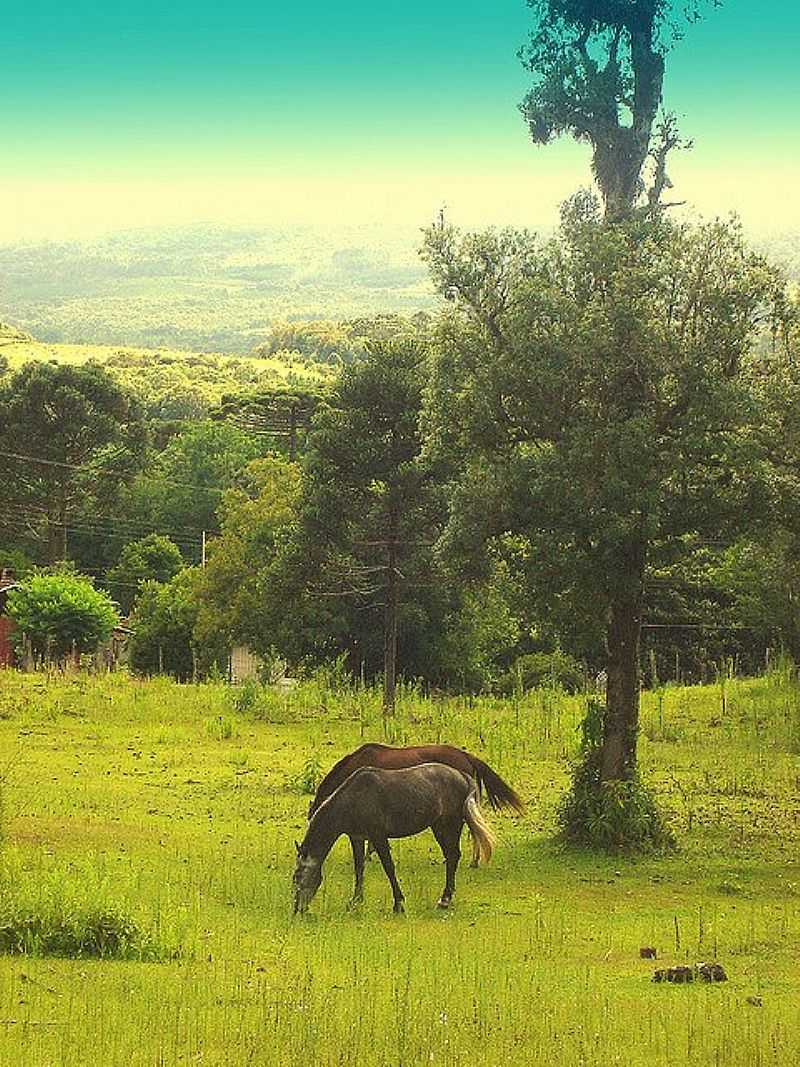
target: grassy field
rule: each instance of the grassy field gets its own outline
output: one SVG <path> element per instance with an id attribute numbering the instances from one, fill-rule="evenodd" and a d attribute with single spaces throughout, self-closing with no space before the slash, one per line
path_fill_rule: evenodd
<path id="1" fill-rule="evenodd" d="M 582 701 L 550 691 L 535 692 L 518 701 L 425 700 L 412 690 L 404 690 L 389 740 L 448 740 L 482 755 L 526 798 L 525 818 L 491 816 L 499 841 L 490 867 L 460 870 L 454 909 L 443 914 L 434 907 L 444 876 L 431 834 L 394 844 L 408 915 L 392 917 L 389 886 L 376 861 L 367 869 L 365 905 L 347 912 L 351 878 L 349 847 L 340 840 L 325 865 L 325 880 L 305 919 L 292 919 L 290 887 L 295 838 L 303 837 L 309 788 L 317 773 L 362 740 L 383 738 L 376 692 L 335 690 L 322 677 L 286 694 L 81 675 L 63 679 L 3 672 L 0 676 L 0 775 L 5 776 L 0 931 L 43 915 L 78 924 L 94 909 L 129 930 L 116 960 L 43 956 L 43 940 L 31 940 L 32 955 L 0 955 L 0 1066 L 85 1065 L 422 1065 L 664 1065 L 682 1062 L 720 1067 L 797 1064 L 800 1047 L 800 694 L 787 674 L 644 696 L 641 763 L 680 840 L 676 854 L 635 860 L 590 856 L 563 850 L 552 841 L 555 805 L 567 782 L 566 758 L 574 749 Z M 731 980 L 721 984 L 653 985 L 653 967 L 712 960 L 720 961 Z M 658 948 L 658 961 L 638 958 L 641 945 Z"/>
<path id="2" fill-rule="evenodd" d="M 41 342 L 33 340 L 0 346 L 0 352 L 7 358 L 11 369 L 16 370 L 28 362 L 52 361 L 73 366 L 82 365 L 91 360 L 103 363 L 121 352 L 151 360 L 156 353 L 161 356 L 170 357 L 179 363 L 196 357 L 198 353 L 173 349 L 168 346 L 155 349 L 123 345 L 76 344 Z M 246 358 L 246 366 L 254 372 L 270 379 L 274 378 L 276 383 L 298 373 L 298 366 L 278 357 L 230 356 L 219 353 L 208 353 L 218 358 L 221 368 L 230 363 L 237 364 Z M 307 376 L 323 377 L 331 372 L 329 367 L 323 365 L 307 372 Z"/>

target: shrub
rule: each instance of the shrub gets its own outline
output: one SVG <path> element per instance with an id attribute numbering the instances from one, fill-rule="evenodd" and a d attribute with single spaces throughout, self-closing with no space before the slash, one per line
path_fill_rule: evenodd
<path id="1" fill-rule="evenodd" d="M 673 848 L 675 843 L 673 834 L 664 823 L 650 792 L 635 774 L 630 780 L 601 781 L 602 734 L 605 706 L 594 700 L 589 700 L 582 728 L 582 737 L 579 755 L 573 766 L 572 787 L 560 804 L 557 815 L 563 838 L 571 843 L 610 852 L 627 851 L 643 851 Z"/>
<path id="2" fill-rule="evenodd" d="M 94 651 L 98 645 L 109 638 L 118 620 L 118 613 L 108 594 L 95 588 L 89 579 L 74 573 L 59 571 L 33 573 L 8 595 L 7 613 L 15 620 L 20 634 L 29 640 L 35 655 L 62 658 L 69 654 L 73 647 L 80 652 Z"/>
<path id="3" fill-rule="evenodd" d="M 60 864 L 41 871 L 26 870 L 15 853 L 10 853 L 0 858 L 0 951 L 15 954 L 77 958 L 88 957 L 153 960 L 172 955 L 111 890 L 108 882 L 86 863 L 76 867 Z"/>
<path id="4" fill-rule="evenodd" d="M 509 670 L 499 680 L 498 689 L 502 694 L 509 695 L 519 690 L 526 691 L 540 687 L 561 688 L 570 693 L 580 692 L 586 688 L 586 671 L 581 663 L 566 653 L 558 649 L 552 652 L 537 652 L 520 656 Z"/>
<path id="5" fill-rule="evenodd" d="M 313 754 L 304 764 L 300 772 L 290 779 L 290 786 L 299 793 L 306 795 L 312 795 L 316 793 L 316 789 L 323 776 L 323 768 L 317 756 Z"/>

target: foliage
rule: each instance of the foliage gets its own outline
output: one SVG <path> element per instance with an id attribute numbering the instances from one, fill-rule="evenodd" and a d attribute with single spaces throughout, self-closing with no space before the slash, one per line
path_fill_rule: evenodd
<path id="1" fill-rule="evenodd" d="M 202 578 L 199 568 L 185 568 L 168 582 L 144 581 L 133 607 L 131 621 L 134 632 L 130 646 L 130 664 L 135 671 L 146 674 L 167 673 L 182 681 L 195 678 L 208 669 L 215 660 L 225 659 L 224 649 L 207 641 L 200 650 L 195 643 L 194 632 L 199 610 L 198 591 Z"/>
<path id="2" fill-rule="evenodd" d="M 543 687 L 559 687 L 570 693 L 576 693 L 586 689 L 587 675 L 585 668 L 579 661 L 560 650 L 550 652 L 538 652 L 528 653 L 517 658 L 509 670 L 498 681 L 498 691 L 508 695 Z"/>
<path id="3" fill-rule="evenodd" d="M 520 106 L 535 144 L 546 144 L 563 133 L 592 144 L 592 169 L 604 200 L 606 218 L 615 221 L 629 217 L 646 192 L 647 210 L 653 215 L 661 209 L 661 194 L 672 185 L 666 173 L 666 157 L 674 148 L 691 147 L 679 137 L 675 115 L 664 113 L 653 134 L 661 102 L 666 56 L 671 41 L 683 33 L 669 0 L 638 0 L 632 3 L 602 2 L 591 0 L 527 0 L 535 12 L 536 26 L 520 55 L 523 65 L 535 75 L 535 84 Z M 691 0 L 683 13 L 686 22 L 696 22 L 705 0 Z M 646 190 L 642 171 L 650 164 L 651 184 Z"/>
<path id="4" fill-rule="evenodd" d="M 537 615 L 568 650 L 585 658 L 576 637 L 602 662 L 600 641 L 605 638 L 609 684 L 606 777 L 629 777 L 635 764 L 638 651 L 646 560 L 657 549 L 675 554 L 688 534 L 717 538 L 755 526 L 764 512 L 768 494 L 757 477 L 764 454 L 754 434 L 762 416 L 749 362 L 762 322 L 784 301 L 780 278 L 744 246 L 738 226 L 720 223 L 697 227 L 657 223 L 602 224 L 579 199 L 567 207 L 560 235 L 545 245 L 514 231 L 461 236 L 443 223 L 427 231 L 426 251 L 438 289 L 454 302 L 442 325 L 430 397 L 431 451 L 458 456 L 462 468 L 447 536 L 448 550 L 467 557 L 480 540 L 513 533 L 527 542 L 523 560 Z"/>
<path id="5" fill-rule="evenodd" d="M 17 853 L 8 850 L 0 859 L 0 952 L 42 957 L 51 957 L 154 960 L 165 958 L 169 954 L 150 930 L 145 928 L 113 890 L 110 879 L 101 879 L 88 860 L 77 866 L 61 863 L 36 872 L 25 869 Z"/>
<path id="6" fill-rule="evenodd" d="M 120 349 L 107 358 L 104 365 L 112 375 L 139 398 L 148 418 L 162 422 L 203 419 L 228 391 L 263 387 L 282 379 L 278 364 L 268 365 L 259 360 L 245 359 L 228 359 L 217 356 L 191 353 L 147 352 Z M 298 365 L 290 370 L 294 377 L 314 379 L 316 375 L 312 368 L 304 368 Z"/>
<path id="7" fill-rule="evenodd" d="M 582 728 L 580 752 L 573 765 L 571 791 L 563 797 L 558 809 L 558 820 L 564 839 L 572 844 L 609 851 L 642 851 L 675 847 L 675 839 L 658 810 L 653 796 L 637 775 L 625 780 L 603 781 L 602 772 L 605 709 L 599 702 L 589 699 Z"/>
<path id="8" fill-rule="evenodd" d="M 110 591 L 116 598 L 124 614 L 129 612 L 140 584 L 148 579 L 164 584 L 174 577 L 183 566 L 183 560 L 180 550 L 169 538 L 155 534 L 151 534 L 125 545 L 115 566 L 108 571 L 106 579 Z"/>
<path id="9" fill-rule="evenodd" d="M 288 454 L 289 459 L 294 460 L 300 447 L 304 445 L 315 413 L 323 398 L 319 390 L 282 388 L 259 389 L 252 393 L 226 394 L 212 414 L 212 418 L 224 420 L 260 437 L 272 448 L 279 448 Z"/>
<path id="10" fill-rule="evenodd" d="M 35 566 L 34 560 L 22 550 L 18 548 L 0 547 L 0 569 L 5 568 L 12 569 L 17 579 L 23 577 Z"/>
<path id="11" fill-rule="evenodd" d="M 68 655 L 73 647 L 80 652 L 90 652 L 109 637 L 118 621 L 117 611 L 108 594 L 95 588 L 87 578 L 67 571 L 57 571 L 52 573 L 36 572 L 26 578 L 8 594 L 7 612 L 14 620 L 22 636 L 30 641 L 33 651 L 38 655 L 58 659 Z"/>
<path id="12" fill-rule="evenodd" d="M 438 643 L 441 647 L 439 673 L 430 679 L 438 684 L 463 692 L 495 691 L 510 660 L 524 642 L 520 584 L 504 560 L 498 558 L 489 562 L 486 574 L 477 580 L 459 582 L 456 566 L 446 571 L 444 581 L 453 592 L 453 609 L 446 618 Z"/>
<path id="13" fill-rule="evenodd" d="M 421 438 L 419 423 L 426 349 L 414 340 L 373 343 L 363 358 L 345 369 L 328 405 L 317 416 L 308 447 L 305 478 L 298 522 L 285 541 L 274 572 L 275 590 L 269 599 L 275 645 L 293 662 L 309 655 L 316 661 L 346 652 L 352 672 L 371 676 L 384 669 L 387 680 L 393 678 L 393 649 L 398 646 L 401 670 L 418 670 L 432 649 L 421 647 L 448 607 L 446 593 L 438 587 L 436 569 L 430 546 L 441 518 L 441 500 L 431 471 L 420 464 Z M 288 601 L 295 605 L 291 615 L 283 610 Z"/>
<path id="14" fill-rule="evenodd" d="M 207 566 L 202 574 L 199 589 L 200 602 L 195 631 L 198 644 L 220 641 L 229 647 L 237 643 L 243 643 L 268 656 L 275 637 L 268 622 L 269 611 L 265 605 L 271 597 L 271 576 L 282 531 L 294 519 L 300 491 L 300 471 L 295 465 L 275 456 L 250 462 L 241 478 L 241 488 L 226 491 L 219 509 L 220 536 L 209 543 Z"/>
<path id="15" fill-rule="evenodd" d="M 318 754 L 310 756 L 297 775 L 293 777 L 290 784 L 299 794 L 313 796 L 325 772 L 319 761 Z"/>
<path id="16" fill-rule="evenodd" d="M 125 501 L 130 518 L 141 521 L 150 521 L 163 531 L 181 531 L 184 535 L 192 534 L 195 545 L 199 544 L 202 531 L 214 532 L 218 527 L 216 512 L 225 490 L 233 487 L 244 468 L 261 453 L 261 444 L 257 439 L 238 427 L 209 419 L 188 425 L 171 439 L 134 483 Z"/>
<path id="17" fill-rule="evenodd" d="M 8 492 L 3 517 L 38 538 L 47 537 L 50 562 L 66 558 L 67 520 L 86 497 L 96 500 L 112 500 L 120 484 L 131 478 L 141 462 L 146 433 L 138 406 L 99 365 L 88 364 L 82 367 L 60 366 L 47 363 L 30 363 L 0 384 L 0 466 Z"/>
<path id="18" fill-rule="evenodd" d="M 428 326 L 428 317 L 422 312 L 410 318 L 388 313 L 337 322 L 322 320 L 281 322 L 273 323 L 267 340 L 255 349 L 257 355 L 275 355 L 282 352 L 298 352 L 322 362 L 346 363 L 367 354 L 370 343 L 411 338 L 426 331 Z"/>

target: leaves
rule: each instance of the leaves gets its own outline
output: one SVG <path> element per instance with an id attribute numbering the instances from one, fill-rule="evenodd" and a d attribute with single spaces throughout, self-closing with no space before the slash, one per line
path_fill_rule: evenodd
<path id="1" fill-rule="evenodd" d="M 61 659 L 74 648 L 81 652 L 93 651 L 102 642 L 108 639 L 118 621 L 117 610 L 107 593 L 94 588 L 88 579 L 67 572 L 33 573 L 8 594 L 7 612 L 38 654 Z"/>

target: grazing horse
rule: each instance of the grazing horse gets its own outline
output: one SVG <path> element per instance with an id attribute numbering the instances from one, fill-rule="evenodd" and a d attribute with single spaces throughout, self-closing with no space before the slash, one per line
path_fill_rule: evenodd
<path id="1" fill-rule="evenodd" d="M 457 747 L 440 744 L 398 748 L 376 743 L 367 743 L 340 759 L 321 781 L 309 808 L 309 819 L 313 816 L 322 803 L 358 768 L 367 766 L 388 769 L 402 769 L 430 762 L 445 764 L 475 779 L 477 783 L 479 792 L 484 791 L 491 806 L 495 810 L 505 807 L 513 808 L 519 813 L 524 813 L 524 805 L 514 790 L 484 762 L 473 755 Z M 355 866 L 364 861 L 357 853 L 365 847 L 351 838 Z M 477 867 L 479 859 L 479 850 L 475 847 L 471 866 Z"/>
<path id="2" fill-rule="evenodd" d="M 448 908 L 455 889 L 455 876 L 460 857 L 460 838 L 464 823 L 468 825 L 476 848 L 486 861 L 492 856 L 493 838 L 480 810 L 477 787 L 471 778 L 444 764 L 426 763 L 397 771 L 363 766 L 358 769 L 318 807 L 311 820 L 302 844 L 296 844 L 298 854 L 293 878 L 295 913 L 306 911 L 322 880 L 322 866 L 335 841 L 343 834 L 360 843 L 360 851 L 354 848 L 355 888 L 352 904 L 363 900 L 364 844 L 367 839 L 373 844 L 392 887 L 395 913 L 403 912 L 403 893 L 398 883 L 388 839 L 415 835 L 430 827 L 443 853 L 446 865 L 445 886 L 437 906 Z"/>

